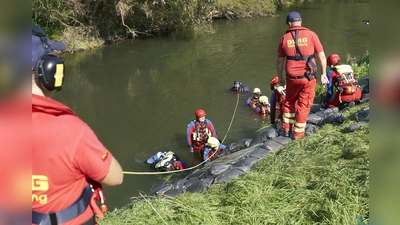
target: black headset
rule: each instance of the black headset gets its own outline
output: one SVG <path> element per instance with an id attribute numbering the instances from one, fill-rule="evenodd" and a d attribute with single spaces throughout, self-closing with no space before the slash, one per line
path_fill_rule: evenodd
<path id="1" fill-rule="evenodd" d="M 62 84 L 63 86 L 65 68 L 63 59 L 53 54 L 49 53 L 49 47 L 47 43 L 47 38 L 43 31 L 37 30 L 33 28 L 32 30 L 32 34 L 40 38 L 46 53 L 46 54 L 41 57 L 38 61 L 35 71 L 35 81 L 38 86 L 45 89 L 49 91 L 53 91 L 53 90 L 57 91 L 61 90 Z"/>

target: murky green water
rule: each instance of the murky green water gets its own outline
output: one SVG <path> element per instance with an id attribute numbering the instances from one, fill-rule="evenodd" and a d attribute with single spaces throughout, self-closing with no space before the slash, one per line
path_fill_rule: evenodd
<path id="1" fill-rule="evenodd" d="M 232 20 L 219 20 L 214 22 L 215 33 L 207 35 L 195 35 L 190 32 L 177 32 L 164 37 L 129 40 L 113 45 L 72 55 L 66 56 L 66 82 L 62 91 L 57 94 L 56 98 L 72 107 L 92 128 L 104 144 L 119 161 L 125 171 L 150 171 L 143 161 L 158 151 L 174 150 L 184 161 L 189 162 L 191 156 L 187 150 L 185 139 L 187 125 L 194 117 L 194 112 L 198 107 L 207 111 L 207 118 L 213 122 L 221 139 L 226 135 L 225 143 L 229 143 L 248 137 L 264 125 L 259 117 L 253 117 L 250 109 L 245 106 L 245 101 L 249 96 L 241 96 L 231 128 L 227 134 L 235 107 L 236 95 L 227 90 L 236 78 L 252 89 L 256 87 L 260 88 L 265 95 L 270 96 L 271 92 L 268 88 L 269 81 L 276 73 L 276 55 L 278 42 L 287 28 L 285 21 L 286 15 L 291 11 L 299 11 L 303 19 L 303 25 L 312 29 L 319 35 L 327 55 L 337 52 L 344 60 L 347 52 L 354 56 L 363 54 L 369 47 L 369 26 L 362 23 L 362 19 L 369 19 L 369 1 L 351 1 L 337 0 L 306 3 L 279 11 L 279 17 Z M 147 175 L 125 175 L 124 182 L 120 187 L 105 188 L 109 208 L 121 207 L 130 201 L 130 197 L 139 196 L 139 191 L 149 192 L 152 187 L 159 186 L 163 181 L 162 177 Z"/>

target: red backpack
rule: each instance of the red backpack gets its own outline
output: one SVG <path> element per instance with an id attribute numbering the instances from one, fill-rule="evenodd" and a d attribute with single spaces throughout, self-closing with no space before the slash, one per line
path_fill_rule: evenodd
<path id="1" fill-rule="evenodd" d="M 353 70 L 352 69 L 350 65 L 336 65 L 335 68 L 338 74 L 335 84 L 334 84 L 337 89 L 340 93 L 347 94 L 352 94 L 356 93 L 358 86 L 359 88 L 357 79 L 355 79 Z"/>

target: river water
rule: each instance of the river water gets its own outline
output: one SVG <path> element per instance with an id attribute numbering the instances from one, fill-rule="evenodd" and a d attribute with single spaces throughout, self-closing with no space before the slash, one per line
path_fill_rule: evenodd
<path id="1" fill-rule="evenodd" d="M 144 161 L 158 151 L 173 151 L 189 164 L 191 155 L 187 150 L 185 136 L 188 123 L 194 118 L 194 111 L 199 108 L 204 109 L 217 130 L 221 140 L 225 137 L 226 144 L 245 138 L 249 138 L 256 131 L 267 124 L 261 118 L 252 116 L 252 111 L 244 105 L 249 95 L 240 95 L 238 107 L 235 112 L 236 95 L 228 90 L 234 80 L 238 80 L 252 89 L 258 86 L 265 95 L 270 96 L 269 81 L 276 73 L 276 59 L 278 42 L 287 28 L 285 21 L 286 15 L 291 11 L 299 11 L 302 17 L 304 26 L 310 28 L 318 34 L 327 56 L 337 52 L 345 62 L 347 52 L 354 56 L 363 55 L 369 48 L 369 26 L 361 22 L 365 19 L 369 19 L 369 1 L 323 0 L 304 3 L 279 10 L 277 17 L 272 17 L 230 20 L 218 20 L 213 23 L 215 34 L 196 34 L 186 31 L 172 33 L 166 36 L 123 41 L 116 44 L 65 56 L 66 66 L 66 80 L 62 91 L 57 93 L 55 98 L 71 106 L 86 123 L 90 125 L 104 145 L 110 150 L 120 163 L 125 171 L 150 171 Z M 121 207 L 130 202 L 130 197 L 138 197 L 140 192 L 147 192 L 165 182 L 165 176 L 157 175 L 125 175 L 123 184 L 117 187 L 104 187 L 109 208 Z M 228 132 L 234 111 L 235 116 Z"/>

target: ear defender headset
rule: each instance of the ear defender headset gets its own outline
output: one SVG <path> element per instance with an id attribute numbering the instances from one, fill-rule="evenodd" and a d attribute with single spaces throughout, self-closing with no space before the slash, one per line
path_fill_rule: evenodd
<path id="1" fill-rule="evenodd" d="M 35 81 L 38 86 L 43 88 L 49 91 L 60 91 L 63 84 L 65 68 L 64 67 L 64 59 L 60 58 L 55 55 L 50 53 L 48 42 L 46 37 L 44 33 L 38 30 L 32 29 L 32 34 L 40 38 L 46 53 L 46 54 L 41 57 L 38 62 L 36 66 L 35 73 Z"/>

